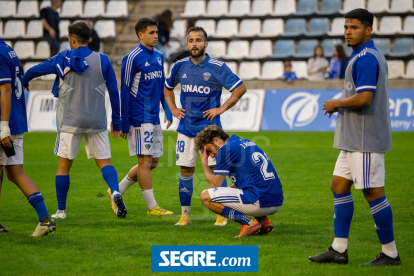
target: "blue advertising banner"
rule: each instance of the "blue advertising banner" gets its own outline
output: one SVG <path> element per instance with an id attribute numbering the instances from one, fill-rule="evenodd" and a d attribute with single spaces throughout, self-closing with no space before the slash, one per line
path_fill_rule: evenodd
<path id="1" fill-rule="evenodd" d="M 261 131 L 334 131 L 336 124 L 336 113 L 329 118 L 324 114 L 323 107 L 324 101 L 331 99 L 340 99 L 342 90 L 267 90 L 266 94 L 261 127 Z M 414 90 L 389 90 L 389 103 L 391 119 L 392 131 L 414 131 Z"/>
<path id="2" fill-rule="evenodd" d="M 258 246 L 248 245 L 250 246 L 151 246 L 151 268 L 152 272 L 258 272 Z"/>

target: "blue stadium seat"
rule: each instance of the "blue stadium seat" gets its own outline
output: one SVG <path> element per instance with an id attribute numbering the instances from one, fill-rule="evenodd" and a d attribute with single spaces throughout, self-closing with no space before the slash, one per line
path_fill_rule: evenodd
<path id="1" fill-rule="evenodd" d="M 299 58 L 309 58 L 313 56 L 314 54 L 314 49 L 319 43 L 320 42 L 316 39 L 302 39 L 301 41 L 300 39 L 298 46 L 298 50 L 296 54 L 294 54 L 294 57 Z"/>
<path id="2" fill-rule="evenodd" d="M 316 0 L 299 0 L 298 6 L 295 15 L 300 16 L 304 16 L 314 14 L 317 12 L 318 8 L 318 1 Z"/>
<path id="3" fill-rule="evenodd" d="M 288 19 L 286 22 L 285 33 L 281 36 L 290 37 L 299 36 L 304 34 L 306 31 L 306 19 L 301 19 L 303 18 L 299 19 Z"/>
<path id="4" fill-rule="evenodd" d="M 382 54 L 386 56 L 389 55 L 390 51 L 390 43 L 391 45 L 390 39 L 386 38 L 374 38 L 373 41 L 375 46 Z"/>
<path id="5" fill-rule="evenodd" d="M 309 23 L 309 31 L 307 32 L 306 33 L 307 36 L 321 36 L 326 35 L 329 31 L 330 26 L 330 22 L 328 18 L 312 18 Z"/>
<path id="6" fill-rule="evenodd" d="M 342 1 L 340 0 L 322 0 L 321 7 L 321 8 L 318 12 L 317 10 L 317 14 L 322 15 L 329 15 L 336 14 L 340 12 L 341 8 Z"/>
<path id="7" fill-rule="evenodd" d="M 274 53 L 269 57 L 276 58 L 286 58 L 291 57 L 294 55 L 295 49 L 295 41 L 293 40 L 277 40 L 275 44 Z"/>
<path id="8" fill-rule="evenodd" d="M 393 51 L 389 53 L 389 56 L 394 57 L 399 57 L 412 56 L 414 53 L 414 38 L 399 38 L 395 39 L 394 44 Z"/>
<path id="9" fill-rule="evenodd" d="M 322 42 L 322 46 L 324 54 L 324 56 L 328 58 L 332 57 L 333 53 L 333 47 L 336 45 L 342 45 L 343 43 L 344 42 L 340 39 L 324 39 Z"/>

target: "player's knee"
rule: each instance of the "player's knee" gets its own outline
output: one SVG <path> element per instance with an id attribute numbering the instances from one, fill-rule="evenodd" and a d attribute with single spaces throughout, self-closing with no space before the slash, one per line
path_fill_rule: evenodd
<path id="1" fill-rule="evenodd" d="M 204 190 L 201 194 L 200 199 L 201 203 L 206 207 L 208 208 L 209 203 L 211 200 L 210 196 L 209 195 L 208 190 Z"/>

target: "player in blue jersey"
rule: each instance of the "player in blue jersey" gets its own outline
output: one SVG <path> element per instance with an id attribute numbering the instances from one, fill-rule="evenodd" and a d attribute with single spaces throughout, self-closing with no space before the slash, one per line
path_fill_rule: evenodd
<path id="1" fill-rule="evenodd" d="M 382 252 L 373 260 L 363 265 L 373 266 L 400 265 L 401 261 L 395 244 L 393 226 L 393 217 L 391 207 L 385 195 L 385 167 L 384 158 L 385 152 L 390 151 L 392 147 L 391 124 L 389 105 L 388 80 L 388 69 L 386 60 L 383 54 L 375 47 L 371 37 L 373 21 L 373 14 L 364 9 L 356 9 L 345 14 L 344 32 L 347 45 L 353 48 L 349 63 L 345 72 L 344 86 L 341 99 L 326 100 L 323 108 L 330 117 L 334 112 L 338 112 L 333 146 L 341 150 L 336 163 L 330 187 L 334 197 L 334 231 L 335 237 L 331 247 L 326 251 L 318 255 L 309 257 L 312 262 L 347 264 L 348 260 L 347 247 L 350 228 L 354 210 L 354 204 L 351 189 L 352 185 L 356 189 L 361 190 L 370 207 L 375 224 L 375 229 L 382 246 Z"/>
<path id="2" fill-rule="evenodd" d="M 42 236 L 54 231 L 56 228 L 56 224 L 50 217 L 45 205 L 43 197 L 35 183 L 23 172 L 23 134 L 28 131 L 27 126 L 26 108 L 21 79 L 22 70 L 19 59 L 13 49 L 5 43 L 3 39 L 0 39 L 0 104 L 1 102 L 0 110 L 1 114 L 0 133 L 2 146 L 6 149 L 0 148 L 0 174 L 3 174 L 3 166 L 9 180 L 17 185 L 26 197 L 28 201 L 35 209 L 38 215 L 39 222 L 32 236 Z M 5 153 L 14 148 L 14 155 Z M 4 227 L 0 232 L 7 232 Z"/>
<path id="3" fill-rule="evenodd" d="M 176 159 L 176 165 L 180 166 L 179 193 L 180 201 L 182 209 L 182 215 L 179 222 L 175 225 L 187 225 L 191 223 L 190 216 L 190 208 L 193 189 L 193 176 L 198 155 L 198 153 L 195 149 L 194 137 L 208 125 L 217 125 L 221 127 L 220 115 L 236 104 L 246 91 L 246 87 L 240 78 L 232 72 L 226 64 L 211 57 L 204 52 L 208 45 L 207 38 L 207 34 L 203 28 L 199 27 L 191 27 L 187 33 L 187 46 L 191 56 L 176 62 L 171 71 L 171 74 L 165 82 L 164 94 L 173 116 L 180 120 L 177 130 L 178 134 L 177 140 Z M 181 86 L 181 92 L 180 96 L 181 108 L 177 108 L 174 95 L 173 90 L 180 82 Z M 221 105 L 220 101 L 223 87 L 232 92 L 231 98 Z M 224 225 L 228 222 L 224 217 L 218 216 L 215 225 Z M 215 160 L 209 158 L 209 164 L 214 170 Z M 225 178 L 223 182 L 223 187 L 227 186 Z"/>
<path id="4" fill-rule="evenodd" d="M 90 35 L 90 28 L 83 22 L 73 23 L 68 28 L 68 37 L 71 49 L 63 51 L 57 55 L 33 67 L 26 72 L 23 78 L 23 86 L 28 88 L 28 82 L 36 77 L 48 74 L 57 74 L 52 93 L 59 99 L 57 108 L 56 121 L 58 133 L 54 152 L 59 158 L 58 168 L 55 179 L 58 208 L 57 212 L 52 217 L 62 219 L 66 219 L 66 202 L 70 184 L 69 173 L 74 160 L 77 156 L 82 138 L 84 139 L 87 158 L 94 158 L 97 165 L 101 171 L 103 178 L 112 191 L 112 197 L 118 207 L 117 218 L 125 218 L 127 209 L 119 192 L 117 172 L 110 162 L 111 153 L 107 128 L 105 101 L 105 86 L 108 90 L 112 111 L 111 131 L 114 139 L 121 134 L 121 127 L 119 93 L 115 74 L 109 59 L 106 55 L 91 51 L 88 47 L 88 43 Z"/>
<path id="5" fill-rule="evenodd" d="M 136 34 L 140 40 L 140 45 L 136 47 L 124 57 L 121 70 L 121 92 L 122 138 L 128 138 L 129 152 L 130 156 L 137 156 L 138 165 L 132 168 L 128 174 L 119 184 L 121 193 L 123 193 L 133 184 L 137 181 L 141 187 L 142 193 L 148 208 L 147 215 L 173 215 L 173 212 L 165 210 L 158 205 L 154 197 L 152 183 L 151 170 L 157 167 L 160 157 L 163 153 L 163 135 L 160 123 L 159 113 L 160 111 L 160 102 L 163 106 L 166 114 L 165 119 L 168 120 L 167 128 L 172 124 L 172 116 L 165 102 L 163 92 L 163 85 L 165 80 L 164 71 L 164 57 L 158 50 L 154 48 L 158 42 L 158 30 L 156 22 L 148 18 L 142 18 L 137 23 L 135 27 Z"/>
<path id="6" fill-rule="evenodd" d="M 274 214 L 280 210 L 283 202 L 283 193 L 281 183 L 274 167 L 267 155 L 252 141 L 234 135 L 230 137 L 221 127 L 210 125 L 196 135 L 195 142 L 196 150 L 200 152 L 200 156 L 205 176 L 211 188 L 202 192 L 200 199 L 203 205 L 215 213 L 235 221 L 242 225 L 240 234 L 236 237 L 246 237 L 260 233 L 265 235 L 273 230 L 273 224 L 267 216 Z M 208 156 L 215 158 L 217 163 L 213 173 L 208 164 Z M 227 175 L 234 184 L 230 187 L 219 187 Z M 255 220 L 249 217 L 254 216 Z"/>

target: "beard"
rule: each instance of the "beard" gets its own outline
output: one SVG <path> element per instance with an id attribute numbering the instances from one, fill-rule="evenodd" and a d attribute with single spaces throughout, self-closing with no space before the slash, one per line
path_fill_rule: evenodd
<path id="1" fill-rule="evenodd" d="M 205 48 L 201 48 L 203 49 L 198 49 L 198 53 L 197 54 L 193 53 L 193 49 L 190 50 L 189 53 L 190 51 L 190 56 L 193 58 L 197 58 L 203 56 L 205 51 Z"/>

